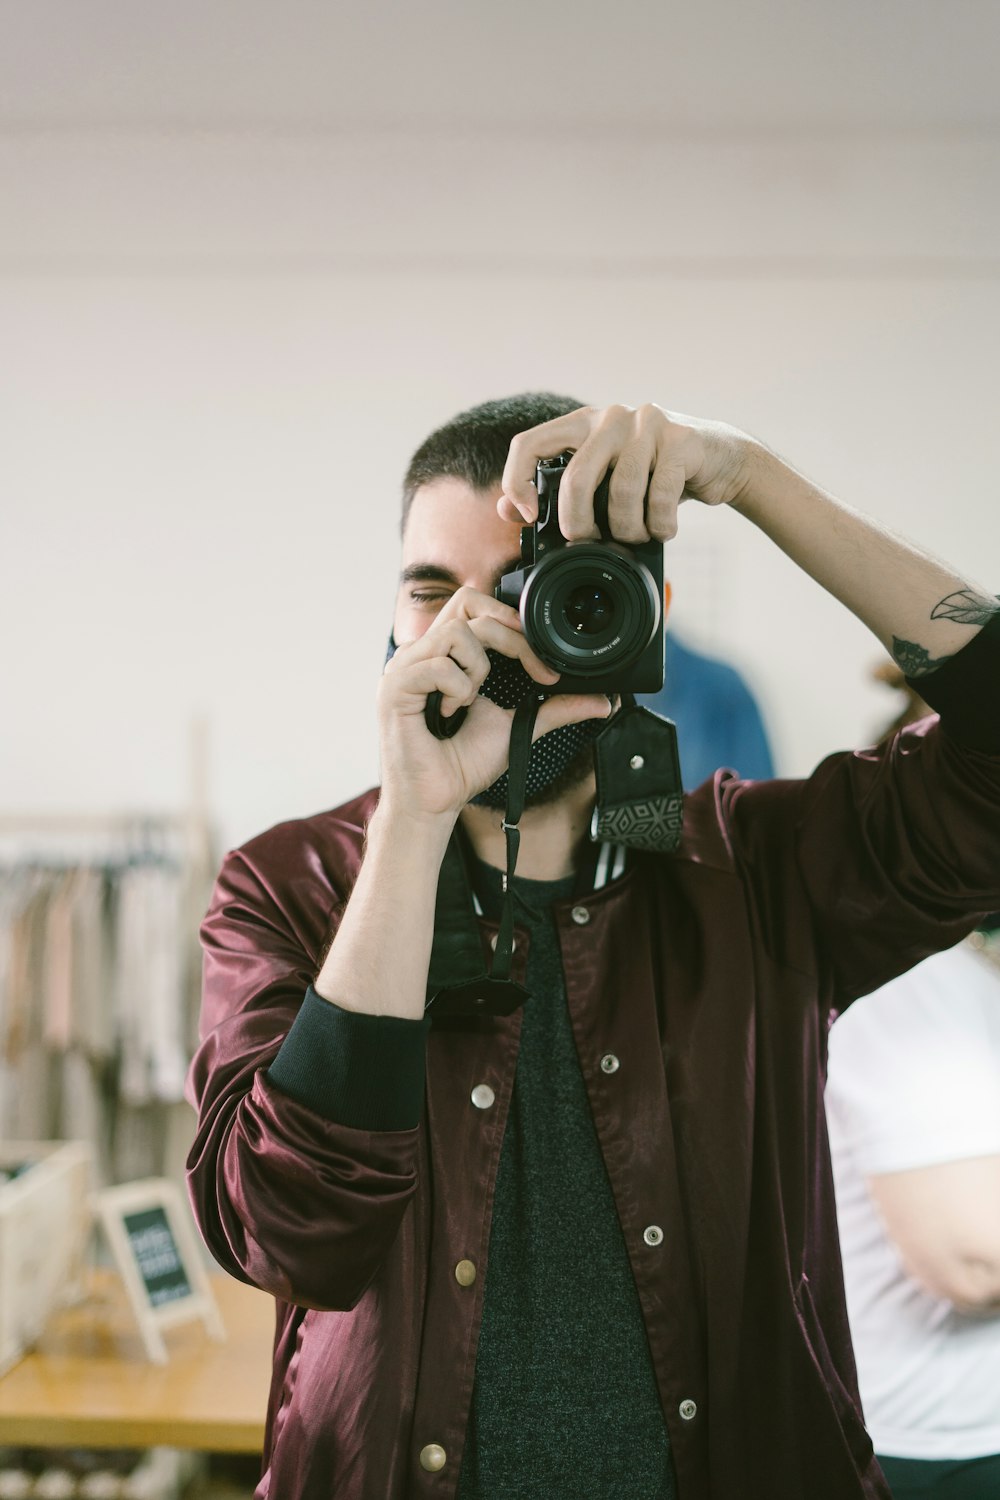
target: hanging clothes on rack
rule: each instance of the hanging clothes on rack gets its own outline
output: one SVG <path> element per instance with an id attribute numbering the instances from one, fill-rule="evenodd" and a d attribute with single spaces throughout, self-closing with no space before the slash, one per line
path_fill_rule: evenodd
<path id="1" fill-rule="evenodd" d="M 190 914 L 204 908 L 211 865 L 203 856 L 209 840 L 197 838 L 197 857 L 188 857 L 189 820 L 154 819 L 69 822 L 61 846 L 59 825 L 51 822 L 24 847 L 25 820 L 14 820 L 23 845 L 18 853 L 3 852 L 11 831 L 0 816 L 0 1136 L 10 1139 L 84 1139 L 93 1144 L 102 1182 L 164 1173 L 171 1112 L 182 1101 L 184 1080 L 194 1040 L 198 1002 L 197 925 Z"/>

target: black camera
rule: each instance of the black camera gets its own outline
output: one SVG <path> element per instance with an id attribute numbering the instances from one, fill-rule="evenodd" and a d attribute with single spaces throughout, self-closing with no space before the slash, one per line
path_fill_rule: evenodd
<path id="1" fill-rule="evenodd" d="M 502 576 L 495 597 L 519 610 L 526 638 L 540 658 L 563 675 L 551 692 L 657 692 L 664 684 L 664 619 L 663 614 L 664 546 L 657 541 L 630 546 L 611 537 L 607 522 L 610 470 L 594 494 L 595 519 L 601 533 L 601 541 L 568 543 L 558 527 L 558 496 L 561 478 L 572 455 L 565 453 L 537 464 L 538 520 L 521 530 L 521 567 Z"/>

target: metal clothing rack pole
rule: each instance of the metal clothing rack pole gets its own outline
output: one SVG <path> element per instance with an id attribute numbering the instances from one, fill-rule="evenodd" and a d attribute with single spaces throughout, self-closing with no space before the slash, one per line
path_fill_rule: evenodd
<path id="1" fill-rule="evenodd" d="M 126 811 L 108 812 L 0 812 L 0 868 L 12 859 L 15 863 L 38 861 L 45 863 L 55 855 L 58 863 L 116 861 L 113 854 L 126 858 L 156 854 L 180 861 L 194 885 L 205 883 L 213 864 L 213 829 L 207 817 L 193 809 L 178 812 Z"/>
<path id="2" fill-rule="evenodd" d="M 146 827 L 154 830 L 175 831 L 185 834 L 196 858 L 210 858 L 211 842 L 211 826 L 208 810 L 208 720 L 203 714 L 192 717 L 188 733 L 188 803 L 182 810 L 162 811 L 143 809 L 100 812 L 69 811 L 7 812 L 0 810 L 0 834 L 127 834 Z"/>
<path id="3" fill-rule="evenodd" d="M 8 813 L 0 812 L 0 833 L 55 833 L 126 832 L 144 824 L 152 824 L 158 827 L 181 828 L 191 825 L 192 815 L 186 812 L 157 813 L 144 810 L 135 812 L 93 813 Z"/>

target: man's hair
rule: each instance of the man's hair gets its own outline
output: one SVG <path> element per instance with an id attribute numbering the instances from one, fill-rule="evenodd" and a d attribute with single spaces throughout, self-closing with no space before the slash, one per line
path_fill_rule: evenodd
<path id="1" fill-rule="evenodd" d="M 477 490 L 485 490 L 497 484 L 502 477 L 511 441 L 517 434 L 583 407 L 585 403 L 577 399 L 546 392 L 530 392 L 483 403 L 460 413 L 430 435 L 413 454 L 405 475 L 402 502 L 401 527 L 403 532 L 416 490 L 422 485 L 444 477 L 458 478 Z"/>

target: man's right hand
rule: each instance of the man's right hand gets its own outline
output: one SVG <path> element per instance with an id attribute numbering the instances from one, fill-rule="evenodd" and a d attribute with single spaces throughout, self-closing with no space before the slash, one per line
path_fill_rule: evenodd
<path id="1" fill-rule="evenodd" d="M 466 586 L 455 593 L 422 636 L 399 647 L 387 665 L 378 693 L 382 804 L 402 814 L 422 818 L 455 818 L 468 801 L 491 784 L 507 768 L 513 711 L 502 709 L 478 693 L 490 670 L 487 647 L 519 661 L 541 689 L 552 688 L 560 676 L 537 657 L 526 640 L 517 610 Z M 540 705 L 533 738 L 566 724 L 610 715 L 610 702 L 604 695 L 558 694 Z M 424 714 L 428 696 L 436 690 L 442 693 L 442 715 L 447 718 L 463 706 L 469 710 L 465 723 L 451 739 L 438 740 L 426 726 Z"/>

